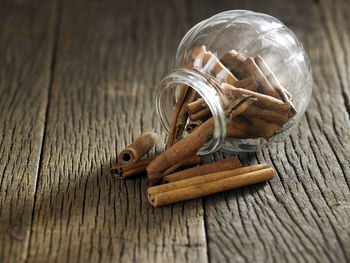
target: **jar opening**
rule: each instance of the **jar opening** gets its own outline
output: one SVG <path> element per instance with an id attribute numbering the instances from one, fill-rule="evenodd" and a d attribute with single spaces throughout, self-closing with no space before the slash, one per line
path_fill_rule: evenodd
<path id="1" fill-rule="evenodd" d="M 162 124 L 166 129 L 169 134 L 170 127 L 173 113 L 180 90 L 183 85 L 187 85 L 197 91 L 200 96 L 205 100 L 210 110 L 214 120 L 214 134 L 202 148 L 198 152 L 199 155 L 205 155 L 217 151 L 225 141 L 226 135 L 226 121 L 224 111 L 221 102 L 221 93 L 213 83 L 212 76 L 206 74 L 193 69 L 187 69 L 183 68 L 174 71 L 161 81 L 161 82 L 157 89 L 156 108 L 157 112 Z M 187 135 L 186 130 L 183 134 Z"/>

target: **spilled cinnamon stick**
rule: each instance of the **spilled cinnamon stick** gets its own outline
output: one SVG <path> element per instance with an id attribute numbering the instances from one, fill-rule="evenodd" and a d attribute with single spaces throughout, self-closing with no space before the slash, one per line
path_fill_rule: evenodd
<path id="1" fill-rule="evenodd" d="M 170 174 L 176 170 L 181 167 L 186 167 L 196 165 L 200 163 L 201 161 L 200 157 L 196 155 L 189 158 L 187 158 L 176 164 L 170 167 L 162 173 L 162 176 L 165 176 Z"/>
<path id="2" fill-rule="evenodd" d="M 152 158 L 148 158 L 140 160 L 130 165 L 124 166 L 126 165 L 118 165 L 111 168 L 111 174 L 115 176 L 116 178 L 123 179 L 137 175 L 144 174 L 146 174 L 146 169 L 149 164 L 156 157 L 150 157 Z"/>
<path id="3" fill-rule="evenodd" d="M 167 150 L 158 156 L 151 162 L 147 168 L 148 177 L 151 182 L 156 182 L 162 178 L 162 174 L 165 170 L 174 165 L 191 156 L 195 155 L 197 152 L 204 144 L 214 133 L 214 122 L 213 118 L 210 118 L 192 133 L 167 149 Z"/>
<path id="4" fill-rule="evenodd" d="M 236 174 L 235 170 L 231 170 L 220 172 L 195 177 L 158 186 L 152 187 L 148 189 L 148 200 L 155 207 L 206 196 L 212 194 L 240 187 L 258 183 L 270 180 L 274 177 L 274 172 L 272 168 L 266 168 L 264 169 L 246 173 Z M 166 189 L 161 189 L 158 187 L 163 187 Z M 193 182 L 188 183 L 189 179 Z M 242 167 L 237 169 L 243 169 Z"/>
<path id="5" fill-rule="evenodd" d="M 212 173 L 218 172 L 220 171 L 231 170 L 242 167 L 241 163 L 237 157 L 232 157 L 226 159 L 207 164 L 191 168 L 171 174 L 164 176 L 163 181 L 163 183 L 167 183 L 177 181 L 207 174 Z"/>
<path id="6" fill-rule="evenodd" d="M 121 151 L 118 157 L 118 161 L 123 165 L 129 165 L 139 160 L 156 144 L 158 139 L 158 135 L 156 133 L 152 132 L 146 132 L 138 137 L 134 142 Z"/>

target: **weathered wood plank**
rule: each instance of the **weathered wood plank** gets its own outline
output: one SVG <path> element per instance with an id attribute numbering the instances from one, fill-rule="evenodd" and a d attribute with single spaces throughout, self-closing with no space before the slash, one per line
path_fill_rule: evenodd
<path id="1" fill-rule="evenodd" d="M 343 73 L 342 84 L 338 78 L 339 73 L 333 61 L 327 34 L 322 26 L 317 4 L 309 1 L 241 1 L 233 3 L 232 1 L 208 2 L 198 1 L 193 4 L 194 13 L 193 17 L 197 21 L 221 11 L 236 8 L 250 9 L 270 14 L 277 17 L 294 30 L 303 43 L 311 59 L 315 84 L 310 108 L 297 129 L 284 143 L 257 153 L 241 156 L 242 163 L 248 164 L 267 162 L 276 170 L 276 178 L 269 183 L 240 189 L 209 197 L 204 200 L 206 229 L 210 262 L 281 262 L 348 262 L 350 258 L 350 232 L 349 228 L 350 214 L 349 193 L 350 173 L 350 153 L 349 123 L 348 113 L 344 103 L 344 78 L 349 76 Z M 348 70 L 349 64 L 342 59 L 342 67 Z M 341 45 L 337 40 L 333 38 L 334 43 Z"/>
<path id="2" fill-rule="evenodd" d="M 339 78 L 343 93 L 345 106 L 350 117 L 350 46 L 350 17 L 349 13 L 350 7 L 350 2 L 345 0 L 338 1 L 321 0 L 319 3 L 320 12 L 322 24 L 326 27 L 326 33 L 329 39 L 331 46 L 332 55 L 336 65 Z"/>
<path id="3" fill-rule="evenodd" d="M 53 261 L 87 262 L 174 262 L 207 262 L 202 201 L 197 200 L 157 209 L 152 208 L 147 201 L 146 192 L 148 185 L 146 178 L 122 181 L 112 178 L 109 173 L 109 168 L 115 161 L 118 152 L 142 132 L 153 129 L 165 138 L 154 110 L 154 87 L 170 67 L 176 46 L 187 27 L 184 3 L 167 3 L 152 1 L 146 3 L 133 1 L 74 2 L 64 1 L 62 9 L 62 17 L 52 91 L 50 95 L 50 103 L 42 163 L 38 186 L 28 262 L 34 262 L 49 259 Z M 163 143 L 157 151 L 164 148 Z"/>
<path id="4" fill-rule="evenodd" d="M 10 3 L 2 3 L 0 10 L 0 152 L 0 262 L 22 262 L 26 258 L 30 235 L 30 230 L 40 155 L 43 137 L 48 93 L 51 73 L 50 69 L 54 44 L 54 34 L 56 7 L 52 1 L 37 1 L 33 3 L 18 3 L 14 1 Z"/>

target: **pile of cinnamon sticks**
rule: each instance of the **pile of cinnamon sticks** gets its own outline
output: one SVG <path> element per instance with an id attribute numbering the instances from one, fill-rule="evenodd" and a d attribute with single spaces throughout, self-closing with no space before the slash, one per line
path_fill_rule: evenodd
<path id="1" fill-rule="evenodd" d="M 139 174 L 146 173 L 151 183 L 158 185 L 148 188 L 148 200 L 154 206 L 158 206 L 200 197 L 219 192 L 272 179 L 274 175 L 273 170 L 265 164 L 243 167 L 236 157 L 230 158 L 209 164 L 196 166 L 200 163 L 200 159 L 197 155 L 198 150 L 214 135 L 214 120 L 210 109 L 204 99 L 200 97 L 196 90 L 183 84 L 176 102 L 165 151 L 156 157 L 140 160 L 141 156 L 145 154 L 156 142 L 156 136 L 152 133 L 143 134 L 131 145 L 121 152 L 119 158 L 121 165 L 112 168 L 112 172 L 120 179 Z M 219 91 L 226 120 L 227 136 L 231 138 L 244 139 L 264 138 L 268 140 L 291 118 L 297 113 L 292 101 L 291 95 L 280 83 L 263 59 L 259 56 L 245 58 L 232 49 L 220 59 L 203 46 L 194 49 L 185 67 L 205 73 L 210 83 Z M 184 130 L 188 135 L 184 137 Z M 177 171 L 180 167 L 182 171 Z"/>
<path id="2" fill-rule="evenodd" d="M 193 155 L 192 157 L 181 160 L 164 170 L 161 175 L 161 184 L 154 186 L 148 188 L 148 199 L 151 205 L 155 207 L 192 199 L 201 197 L 231 189 L 261 182 L 272 179 L 274 175 L 273 169 L 268 168 L 267 164 L 263 164 L 243 167 L 237 157 L 233 157 L 207 164 L 197 166 L 201 161 L 197 155 Z M 147 168 L 156 158 L 153 157 L 144 159 L 139 159 L 154 146 L 157 140 L 156 134 L 152 132 L 148 132 L 141 135 L 130 145 L 120 153 L 118 159 L 120 164 L 111 169 L 111 173 L 121 180 L 130 177 L 147 173 Z M 180 167 L 182 170 L 176 172 Z M 189 168 L 191 166 L 195 167 Z"/>

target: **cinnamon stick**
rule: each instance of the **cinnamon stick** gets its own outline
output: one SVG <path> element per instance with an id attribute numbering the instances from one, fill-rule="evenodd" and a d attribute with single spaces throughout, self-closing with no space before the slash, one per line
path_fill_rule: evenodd
<path id="1" fill-rule="evenodd" d="M 281 125 L 275 122 L 270 122 L 262 119 L 256 118 L 248 118 L 249 122 L 252 124 L 252 128 L 251 128 L 254 133 L 255 136 L 252 137 L 260 138 L 264 138 L 268 141 L 275 133 L 275 132 L 281 128 Z"/>
<path id="2" fill-rule="evenodd" d="M 247 77 L 250 75 L 244 70 L 244 66 L 245 58 L 240 55 L 239 53 L 234 50 L 231 50 L 223 56 L 220 60 L 224 66 L 228 68 L 229 70 L 234 72 L 238 74 L 241 78 Z"/>
<path id="3" fill-rule="evenodd" d="M 111 168 L 111 173 L 115 176 L 120 179 L 124 179 L 133 176 L 141 174 L 146 174 L 146 169 L 149 164 L 156 157 L 150 157 L 152 158 L 148 158 L 140 160 L 130 165 L 124 166 L 126 165 L 118 165 Z"/>
<path id="4" fill-rule="evenodd" d="M 274 88 L 268 80 L 255 62 L 253 58 L 250 57 L 246 59 L 239 55 L 235 50 L 231 50 L 231 51 L 227 53 L 222 57 L 220 61 L 227 67 L 236 72 L 243 78 L 252 75 L 254 76 L 258 83 L 260 83 L 262 89 L 262 93 L 276 98 L 281 99 L 280 95 Z"/>
<path id="5" fill-rule="evenodd" d="M 241 163 L 237 157 L 233 157 L 207 164 L 191 168 L 171 174 L 164 176 L 163 181 L 163 183 L 167 183 L 181 180 L 212 173 L 218 172 L 220 171 L 231 170 L 242 167 Z M 264 166 L 263 168 L 267 167 Z"/>
<path id="6" fill-rule="evenodd" d="M 214 121 L 212 117 L 211 117 L 193 132 L 183 139 L 169 148 L 161 154 L 147 167 L 148 177 L 151 182 L 156 182 L 162 178 L 162 173 L 168 168 L 184 159 L 185 159 L 195 154 L 214 133 Z M 255 98 L 254 96 L 241 96 L 230 103 L 225 113 L 226 118 L 233 118 L 244 112 L 249 106 Z"/>
<path id="7" fill-rule="evenodd" d="M 183 85 L 181 88 L 177 102 L 173 113 L 172 120 L 169 131 L 167 144 L 166 145 L 166 149 L 170 147 L 170 146 L 174 144 L 176 126 L 179 114 L 181 110 L 189 88 L 187 85 Z"/>
<path id="8" fill-rule="evenodd" d="M 184 167 L 196 165 L 200 163 L 201 161 L 200 157 L 196 155 L 193 156 L 185 159 L 174 165 L 170 167 L 162 173 L 162 176 L 165 176 L 170 174 L 176 170 L 181 167 Z"/>
<path id="9" fill-rule="evenodd" d="M 201 125 L 205 122 L 201 119 L 198 120 L 191 120 L 187 123 L 186 127 L 186 131 L 187 133 L 191 133 Z"/>
<path id="10" fill-rule="evenodd" d="M 247 121 L 245 117 L 241 116 L 237 116 L 237 117 L 233 119 L 226 122 L 226 127 L 227 133 L 226 131 L 226 136 L 230 138 L 242 139 L 249 138 L 256 138 L 256 137 L 253 132 L 252 128 L 252 124 L 248 121 Z"/>
<path id="11" fill-rule="evenodd" d="M 256 63 L 260 68 L 262 71 L 266 76 L 269 82 L 273 85 L 274 89 L 278 92 L 283 101 L 289 103 L 290 105 L 292 114 L 295 115 L 297 112 L 292 102 L 288 96 L 288 94 L 286 90 L 280 83 L 273 72 L 270 69 L 266 63 L 261 56 L 256 56 L 254 59 Z"/>
<path id="12" fill-rule="evenodd" d="M 258 84 L 255 79 L 252 75 L 250 75 L 245 78 L 238 81 L 233 85 L 238 88 L 243 88 L 247 87 L 251 85 L 256 85 Z"/>
<path id="13" fill-rule="evenodd" d="M 148 177 L 151 182 L 156 182 L 162 178 L 162 174 L 165 170 L 174 165 L 191 156 L 195 155 L 208 139 L 208 138 L 212 136 L 214 132 L 214 121 L 211 117 L 193 132 L 175 144 L 170 147 L 164 152 L 158 156 L 151 162 L 147 168 Z"/>
<path id="14" fill-rule="evenodd" d="M 158 135 L 156 133 L 152 132 L 146 132 L 138 137 L 134 142 L 121 151 L 118 157 L 119 164 L 120 163 L 124 165 L 129 165 L 139 160 L 156 144 L 158 139 Z"/>
<path id="15" fill-rule="evenodd" d="M 207 105 L 204 99 L 202 98 L 198 99 L 196 101 L 192 102 L 187 105 L 187 110 L 190 115 L 195 113 L 199 111 L 205 107 L 207 106 Z"/>
<path id="16" fill-rule="evenodd" d="M 192 54 L 192 66 L 200 71 L 203 71 L 215 77 L 217 81 L 221 82 L 225 82 L 231 84 L 235 84 L 238 80 L 220 61 L 214 54 L 209 51 L 207 51 L 205 46 L 202 46 L 195 48 Z"/>
<path id="17" fill-rule="evenodd" d="M 190 119 L 194 121 L 198 120 L 211 114 L 211 112 L 210 108 L 206 105 L 207 106 L 202 109 L 192 114 L 189 114 Z"/>
<path id="18" fill-rule="evenodd" d="M 274 177 L 274 172 L 272 168 L 266 168 L 264 169 L 246 173 L 236 174 L 235 170 L 232 170 L 214 173 L 183 180 L 163 185 L 152 187 L 148 189 L 148 199 L 151 204 L 156 207 L 169 204 L 192 199 L 201 197 L 220 192 L 240 187 L 258 183 L 270 180 Z M 166 187 L 166 189 L 160 189 L 156 187 Z M 187 184 L 190 179 L 193 184 Z"/>
<path id="19" fill-rule="evenodd" d="M 266 109 L 274 110 L 283 113 L 288 113 L 290 110 L 290 106 L 289 104 L 282 101 L 273 97 L 256 92 L 240 88 L 237 88 L 231 85 L 224 83 L 220 86 L 223 91 L 227 96 L 238 97 L 243 95 L 256 97 L 257 99 L 254 104 L 255 105 L 261 108 Z"/>
<path id="20" fill-rule="evenodd" d="M 188 103 L 189 103 L 193 102 L 196 96 L 197 92 L 194 89 L 190 88 L 192 89 L 188 90 L 187 94 L 180 111 L 178 115 L 175 127 L 175 131 L 173 136 L 173 140 L 172 144 L 174 144 L 179 141 L 182 137 L 183 132 L 187 121 L 188 116 L 187 107 Z"/>

